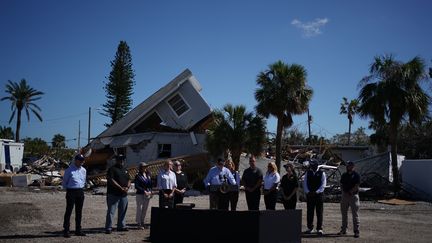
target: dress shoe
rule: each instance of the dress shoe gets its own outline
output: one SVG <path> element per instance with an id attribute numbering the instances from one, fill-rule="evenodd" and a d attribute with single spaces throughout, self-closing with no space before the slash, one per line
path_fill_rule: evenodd
<path id="1" fill-rule="evenodd" d="M 110 229 L 106 229 L 105 232 L 105 234 L 111 234 L 112 232 L 112 230 Z"/>
<path id="2" fill-rule="evenodd" d="M 86 234 L 81 231 L 79 231 L 74 233 L 76 234 L 74 235 L 79 236 L 86 236 Z"/>
<path id="3" fill-rule="evenodd" d="M 69 231 L 64 231 L 63 236 L 66 238 L 70 238 L 71 237 Z"/>

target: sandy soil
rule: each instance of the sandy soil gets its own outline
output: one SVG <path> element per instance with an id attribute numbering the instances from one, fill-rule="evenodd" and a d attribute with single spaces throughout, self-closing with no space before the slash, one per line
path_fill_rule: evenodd
<path id="1" fill-rule="evenodd" d="M 78 237 L 73 235 L 69 240 L 62 237 L 62 223 L 65 206 L 65 192 L 54 189 L 45 189 L 41 190 L 8 188 L 0 188 L 0 242 L 143 242 L 148 242 L 149 229 L 141 230 L 135 229 L 135 199 L 134 195 L 129 195 L 129 206 L 127 216 L 127 222 L 131 229 L 129 232 L 114 232 L 110 235 L 104 234 L 104 228 L 106 210 L 105 195 L 92 195 L 90 191 L 86 195 L 83 212 L 83 230 L 87 233 L 87 237 Z M 347 236 L 340 237 L 336 235 L 340 227 L 340 220 L 339 203 L 324 203 L 324 236 L 308 235 L 302 237 L 302 242 L 431 242 L 432 236 L 432 204 L 423 202 L 416 202 L 416 205 L 402 206 L 394 206 L 371 202 L 362 202 L 360 215 L 361 223 L 361 238 L 355 239 L 350 231 Z M 208 208 L 208 196 L 186 197 L 185 202 L 194 202 L 197 208 Z M 298 208 L 303 210 L 302 228 L 306 230 L 306 207 L 305 203 L 299 203 Z M 246 210 L 244 194 L 240 194 L 239 210 Z M 156 206 L 158 202 L 157 196 L 151 200 L 151 206 Z M 150 207 L 146 221 L 150 224 Z M 74 220 L 72 215 L 71 224 L 71 229 L 74 229 Z M 282 205 L 278 204 L 276 209 L 282 209 Z M 260 208 L 265 208 L 262 199 Z"/>

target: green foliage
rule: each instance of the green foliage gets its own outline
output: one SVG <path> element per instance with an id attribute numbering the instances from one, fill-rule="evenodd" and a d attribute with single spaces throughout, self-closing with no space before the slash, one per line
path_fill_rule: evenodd
<path id="1" fill-rule="evenodd" d="M 129 47 L 125 41 L 120 41 L 114 60 L 111 63 L 112 70 L 108 78 L 108 82 L 105 82 L 105 87 L 107 102 L 103 106 L 103 115 L 111 118 L 111 124 L 104 124 L 107 128 L 123 117 L 132 107 L 132 101 L 131 96 L 133 93 L 133 87 L 135 83 L 134 78 L 135 76 L 132 67 L 132 58 Z"/>
<path id="2" fill-rule="evenodd" d="M 49 147 L 48 145 L 45 141 L 40 138 L 28 138 L 28 137 L 23 139 L 24 145 L 24 157 L 38 157 L 38 158 L 49 153 Z"/>
<path id="3" fill-rule="evenodd" d="M 213 111 L 214 122 L 208 129 L 206 141 L 206 147 L 210 154 L 214 157 L 220 156 L 222 154 L 226 154 L 230 152 L 237 169 L 238 167 L 241 152 L 245 151 L 249 153 L 257 155 L 262 151 L 265 140 L 265 128 L 266 122 L 261 116 L 255 116 L 250 112 L 246 112 L 246 109 L 244 105 L 234 106 L 227 104 L 220 110 Z"/>
<path id="4" fill-rule="evenodd" d="M 369 141 L 369 137 L 365 132 L 365 128 L 361 127 L 352 134 L 345 133 L 343 134 L 337 134 L 330 139 L 330 143 L 337 145 L 344 145 L 348 144 L 348 138 L 351 137 L 351 145 L 360 146 L 367 146 L 371 143 Z"/>
<path id="5" fill-rule="evenodd" d="M 360 83 L 361 88 L 359 96 L 359 112 L 362 117 L 371 117 L 375 126 L 380 129 L 386 129 L 385 133 L 380 132 L 388 135 L 388 141 L 391 147 L 391 151 L 394 188 L 396 192 L 400 189 L 399 172 L 397 165 L 397 141 L 399 129 L 402 121 L 408 119 L 412 123 L 420 123 L 427 115 L 430 102 L 430 98 L 426 92 L 422 89 L 421 81 L 426 80 L 426 72 L 424 62 L 421 58 L 416 57 L 406 63 L 394 60 L 393 56 L 377 56 L 371 66 L 370 74 L 362 79 Z"/>
<path id="6" fill-rule="evenodd" d="M 299 130 L 295 128 L 293 129 L 289 129 L 284 132 L 285 136 L 284 136 L 283 140 L 286 145 L 302 145 L 307 143 L 306 136 L 307 136 L 306 134 L 299 131 Z"/>
<path id="7" fill-rule="evenodd" d="M 256 107 L 257 113 L 267 118 L 271 115 L 277 118 L 276 145 L 276 164 L 279 170 L 280 169 L 281 161 L 281 153 L 283 132 L 284 128 L 289 127 L 293 124 L 292 116 L 302 114 L 307 111 L 313 93 L 312 89 L 308 87 L 306 79 L 307 75 L 306 71 L 303 66 L 296 64 L 289 65 L 282 62 L 283 61 L 278 61 L 269 65 L 267 70 L 259 73 L 256 82 L 259 87 L 255 92 L 255 98 L 258 103 Z"/>
<path id="8" fill-rule="evenodd" d="M 398 153 L 405 155 L 407 159 L 428 159 L 432 158 L 432 120 L 428 120 L 419 124 L 414 124 L 410 125 L 409 123 L 403 124 L 399 132 L 398 145 Z"/>
<path id="9" fill-rule="evenodd" d="M 14 139 L 14 135 L 13 131 L 11 127 L 1 126 L 0 127 L 0 138 L 5 139 Z"/>
<path id="10" fill-rule="evenodd" d="M 27 120 L 30 121 L 30 111 L 42 122 L 42 118 L 39 112 L 41 111 L 40 107 L 33 102 L 39 100 L 44 93 L 33 88 L 28 85 L 25 79 L 21 79 L 20 83 L 14 82 L 9 80 L 6 86 L 5 92 L 10 95 L 2 98 L 1 97 L 1 101 L 5 100 L 9 100 L 11 103 L 11 109 L 12 113 L 9 122 L 10 124 L 17 113 L 15 141 L 20 141 L 21 114 L 22 110 L 24 110 L 27 116 Z"/>
<path id="11" fill-rule="evenodd" d="M 65 136 L 64 136 L 60 134 L 55 134 L 52 139 L 52 147 L 55 148 L 64 148 L 66 147 L 65 140 Z"/>

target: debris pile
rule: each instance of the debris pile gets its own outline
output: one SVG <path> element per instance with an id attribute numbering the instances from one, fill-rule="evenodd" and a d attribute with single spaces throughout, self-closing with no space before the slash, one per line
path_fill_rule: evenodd
<path id="1" fill-rule="evenodd" d="M 63 173 L 66 168 L 68 168 L 68 163 L 58 160 L 46 155 L 41 158 L 37 160 L 30 164 L 25 165 L 20 169 L 19 173 L 25 173 L 33 175 L 39 175 L 34 177 L 37 179 L 32 180 L 30 186 L 56 186 L 61 185 Z"/>

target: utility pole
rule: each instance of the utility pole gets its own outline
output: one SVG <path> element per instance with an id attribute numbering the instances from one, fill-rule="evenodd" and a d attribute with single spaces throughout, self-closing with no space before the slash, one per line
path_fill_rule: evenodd
<path id="1" fill-rule="evenodd" d="M 78 136 L 78 152 L 80 149 L 80 133 L 81 135 L 80 126 L 80 119 L 79 121 Z"/>
<path id="2" fill-rule="evenodd" d="M 309 141 L 309 145 L 311 145 L 311 129 L 310 124 L 311 126 L 312 117 L 310 115 L 309 108 L 307 109 L 308 121 L 308 129 Z"/>
<path id="3" fill-rule="evenodd" d="M 91 121 L 91 107 L 89 107 L 88 120 L 88 145 L 90 142 L 90 137 Z"/>

